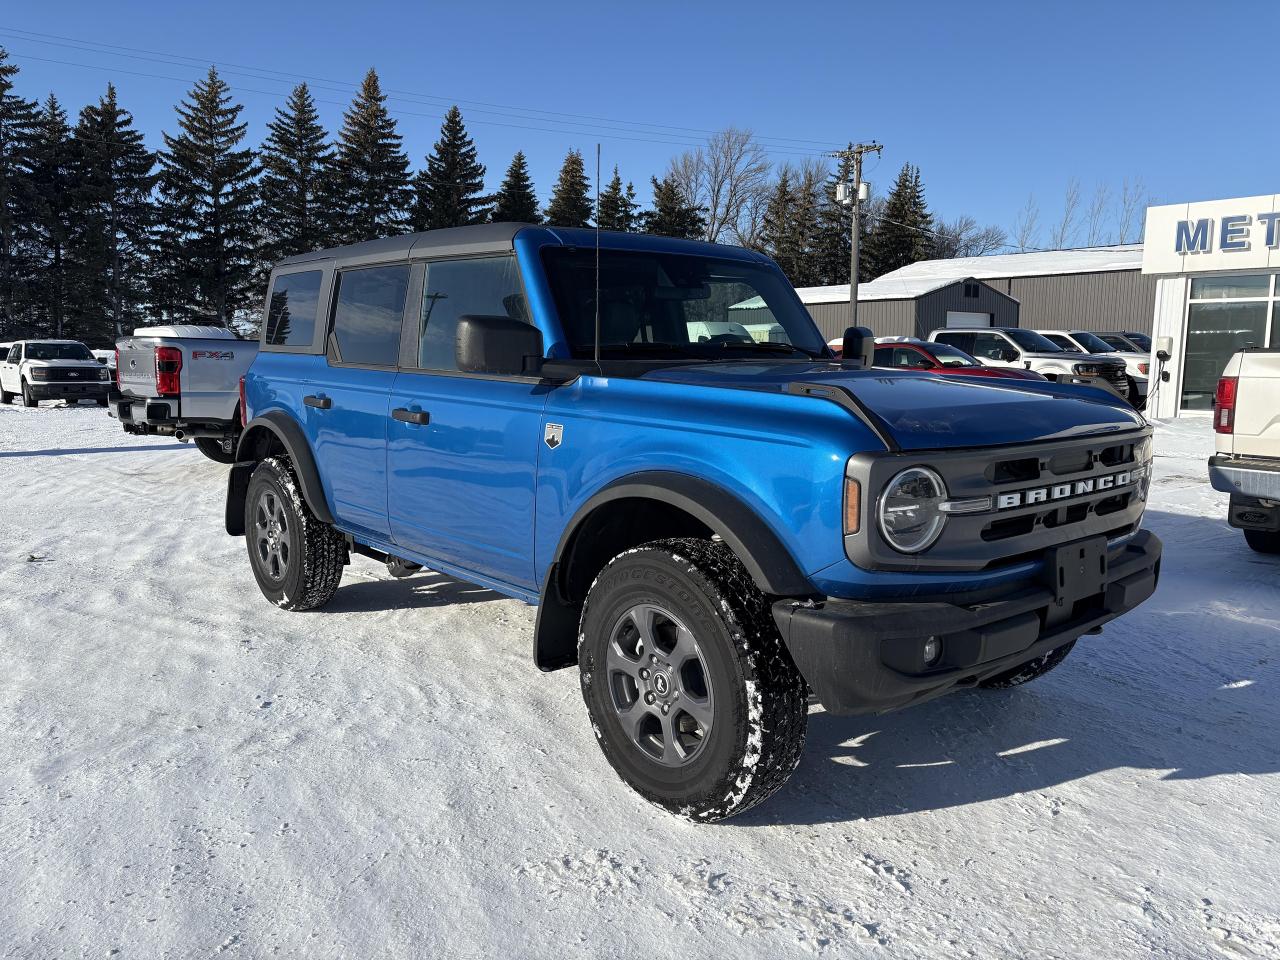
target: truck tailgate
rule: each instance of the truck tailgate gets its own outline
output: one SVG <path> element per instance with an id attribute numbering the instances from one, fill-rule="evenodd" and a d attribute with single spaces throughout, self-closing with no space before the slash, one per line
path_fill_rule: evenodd
<path id="1" fill-rule="evenodd" d="M 1280 352 L 1248 351 L 1237 355 L 1240 363 L 1235 374 L 1238 378 L 1233 434 L 1218 434 L 1218 451 L 1246 457 L 1254 456 L 1274 458 L 1280 457 Z M 1233 363 L 1223 373 L 1227 376 L 1233 375 Z"/>
<path id="2" fill-rule="evenodd" d="M 118 380 L 121 393 L 131 397 L 144 398 L 156 398 L 154 341 L 148 342 L 144 340 L 126 338 L 117 342 L 118 356 Z"/>

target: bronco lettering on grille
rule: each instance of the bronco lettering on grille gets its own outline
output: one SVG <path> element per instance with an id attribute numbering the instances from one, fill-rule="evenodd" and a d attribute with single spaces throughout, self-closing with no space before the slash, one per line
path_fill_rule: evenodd
<path id="1" fill-rule="evenodd" d="M 1123 488 L 1130 485 L 1141 475 L 1141 471 L 1127 470 L 1112 474 L 999 494 L 997 498 L 997 511 L 1044 503 L 1057 502 Z"/>

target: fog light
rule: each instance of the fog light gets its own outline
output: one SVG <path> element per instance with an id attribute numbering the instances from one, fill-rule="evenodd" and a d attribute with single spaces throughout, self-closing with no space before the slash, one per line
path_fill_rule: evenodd
<path id="1" fill-rule="evenodd" d="M 938 637 L 934 636 L 928 638 L 923 645 L 922 654 L 923 662 L 926 667 L 933 666 L 940 658 L 942 650 L 942 644 Z"/>

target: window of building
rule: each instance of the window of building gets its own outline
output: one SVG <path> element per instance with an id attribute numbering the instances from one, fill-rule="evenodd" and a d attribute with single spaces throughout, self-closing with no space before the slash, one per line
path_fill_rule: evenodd
<path id="1" fill-rule="evenodd" d="M 296 346 L 308 346 L 313 342 L 318 311 L 322 272 L 317 270 L 280 275 L 276 277 L 269 300 L 264 342 L 271 345 Z"/>
<path id="2" fill-rule="evenodd" d="M 403 314 L 409 282 L 409 266 L 378 267 L 345 271 L 337 276 L 338 291 L 334 310 L 333 331 L 342 361 L 348 363 L 387 366 L 397 365 Z"/>
<path id="3" fill-rule="evenodd" d="M 419 328 L 419 365 L 422 369 L 456 371 L 456 334 L 458 318 L 468 315 L 503 316 L 531 323 L 515 259 L 511 255 L 470 259 L 437 261 L 427 264 Z"/>
<path id="4" fill-rule="evenodd" d="M 1183 410 L 1212 410 L 1216 384 L 1230 356 L 1238 350 L 1248 347 L 1280 346 L 1280 313 L 1277 309 L 1276 277 L 1268 274 L 1192 278 L 1190 288 L 1182 376 L 1181 406 Z"/>
<path id="5" fill-rule="evenodd" d="M 963 295 L 966 298 L 978 298 L 980 293 L 978 283 L 967 282 L 964 284 Z"/>

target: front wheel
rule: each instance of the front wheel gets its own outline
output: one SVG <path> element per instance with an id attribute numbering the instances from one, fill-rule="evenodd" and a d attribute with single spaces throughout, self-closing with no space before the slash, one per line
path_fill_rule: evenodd
<path id="1" fill-rule="evenodd" d="M 245 534 L 252 569 L 263 595 L 285 610 L 298 611 L 320 608 L 331 599 L 339 586 L 347 556 L 345 540 L 335 528 L 317 519 L 306 504 L 289 459 L 282 457 L 272 457 L 260 462 L 251 476 L 245 500 Z"/>
<path id="2" fill-rule="evenodd" d="M 622 779 L 650 802 L 691 821 L 715 822 L 743 812 L 776 792 L 795 769 L 803 749 L 807 719 L 806 685 L 786 649 L 773 620 L 769 602 L 731 551 L 721 542 L 683 539 L 652 542 L 614 557 L 590 589 L 580 626 L 579 661 L 583 697 L 602 752 Z"/>
<path id="3" fill-rule="evenodd" d="M 30 384 L 23 380 L 21 386 L 22 406 L 30 408 L 37 407 L 39 402 L 35 397 L 31 389 Z"/>
<path id="4" fill-rule="evenodd" d="M 1019 666 L 981 681 L 978 686 L 989 689 L 1002 689 L 1017 686 L 1035 679 L 1049 672 L 1061 663 L 1073 649 L 1075 641 L 1071 641 Z"/>
<path id="5" fill-rule="evenodd" d="M 1273 554 L 1280 553 L 1280 532 L 1250 529 L 1244 529 L 1243 533 L 1249 547 L 1256 552 L 1267 554 Z"/>
<path id="6" fill-rule="evenodd" d="M 227 464 L 235 462 L 235 442 L 224 440 L 213 437 L 198 437 L 193 440 L 195 445 L 204 456 L 218 463 Z M 225 448 L 229 442 L 230 450 Z"/>

